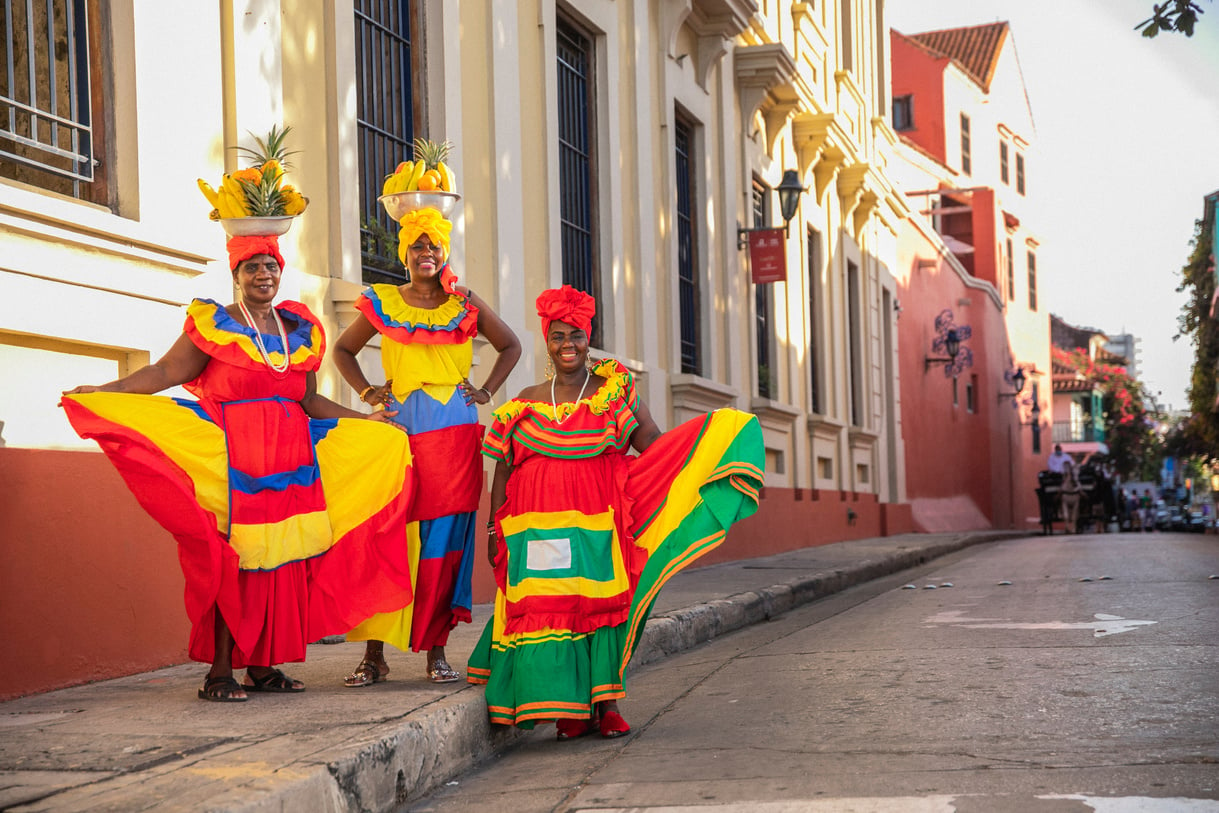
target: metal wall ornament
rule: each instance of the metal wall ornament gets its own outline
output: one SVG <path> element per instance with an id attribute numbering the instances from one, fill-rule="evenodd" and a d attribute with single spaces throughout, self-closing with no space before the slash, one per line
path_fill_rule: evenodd
<path id="1" fill-rule="evenodd" d="M 967 325 L 955 325 L 952 309 L 945 309 L 936 317 L 934 325 L 937 336 L 932 340 L 931 350 L 935 353 L 949 353 L 949 359 L 945 365 L 944 372 L 946 378 L 957 378 L 965 369 L 973 366 L 973 355 L 971 349 L 963 343 L 972 337 L 971 327 Z M 949 352 L 951 343 L 957 343 L 957 352 L 953 354 Z"/>

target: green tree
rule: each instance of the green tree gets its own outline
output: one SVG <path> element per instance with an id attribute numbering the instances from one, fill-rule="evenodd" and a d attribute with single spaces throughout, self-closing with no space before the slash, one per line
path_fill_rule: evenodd
<path id="1" fill-rule="evenodd" d="M 1179 331 L 1174 340 L 1187 336 L 1194 348 L 1194 358 L 1188 395 L 1191 414 L 1179 429 L 1180 437 L 1176 442 L 1181 454 L 1213 460 L 1219 459 L 1219 410 L 1216 405 L 1219 394 L 1216 377 L 1219 372 L 1219 320 L 1211 316 L 1211 304 L 1215 295 L 1215 273 L 1212 261 L 1213 233 L 1202 219 L 1196 222 L 1192 253 L 1182 270 L 1182 281 L 1176 291 L 1186 293 L 1187 299 L 1178 318 Z"/>
<path id="2" fill-rule="evenodd" d="M 1177 31 L 1183 33 L 1188 37 L 1192 37 L 1195 25 L 1203 10 L 1198 4 L 1189 0 L 1167 0 L 1166 2 L 1153 5 L 1152 17 L 1138 24 L 1134 29 L 1141 30 L 1144 37 L 1153 38 L 1163 31 Z"/>

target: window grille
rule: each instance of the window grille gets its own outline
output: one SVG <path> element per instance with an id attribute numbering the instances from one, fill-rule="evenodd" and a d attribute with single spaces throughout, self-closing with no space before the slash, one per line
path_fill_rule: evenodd
<path id="1" fill-rule="evenodd" d="M 962 113 L 960 117 L 961 168 L 963 173 L 967 175 L 971 174 L 971 140 L 970 119 L 967 115 Z"/>
<path id="2" fill-rule="evenodd" d="M 1016 159 L 1016 186 L 1018 194 L 1025 195 L 1025 160 L 1023 154 L 1017 152 Z"/>
<path id="3" fill-rule="evenodd" d="M 862 295 L 859 267 L 855 262 L 847 260 L 847 316 L 849 364 L 849 412 L 853 426 L 863 426 L 864 420 L 863 376 Z"/>
<path id="4" fill-rule="evenodd" d="M 775 382 L 775 372 L 773 368 L 771 353 L 771 284 L 765 284 L 754 284 L 755 300 L 755 327 L 757 351 L 757 385 L 759 398 L 774 398 Z M 754 228 L 763 228 L 769 226 L 769 207 L 770 189 L 758 179 L 754 178 L 752 189 L 752 211 Z"/>
<path id="5" fill-rule="evenodd" d="M 1007 289 L 1007 297 L 1008 301 L 1015 301 L 1015 276 L 1014 261 L 1013 242 L 1009 237 L 1006 241 L 1006 257 L 1008 270 Z"/>
<path id="6" fill-rule="evenodd" d="M 1028 277 L 1028 305 L 1030 310 L 1037 311 L 1037 290 L 1036 267 L 1036 258 L 1034 253 L 1030 251 L 1027 255 Z"/>
<path id="7" fill-rule="evenodd" d="M 814 413 L 822 413 L 823 409 L 819 376 L 820 368 L 818 363 L 819 349 L 816 344 L 818 323 L 819 323 L 816 297 L 819 279 L 821 262 L 820 253 L 820 236 L 816 230 L 809 227 L 807 237 L 809 308 L 809 350 L 808 354 L 811 384 L 811 408 Z"/>
<path id="8" fill-rule="evenodd" d="M 1006 141 L 1001 140 L 999 145 L 1000 169 L 1000 175 L 1001 181 L 1005 184 L 1009 183 L 1009 148 Z"/>
<path id="9" fill-rule="evenodd" d="M 683 373 L 701 374 L 699 315 L 700 298 L 696 242 L 693 215 L 695 193 L 692 170 L 695 165 L 693 153 L 693 130 L 688 122 L 678 117 L 675 128 L 675 151 L 677 206 L 676 224 L 677 228 L 681 367 Z"/>
<path id="10" fill-rule="evenodd" d="M 894 130 L 899 131 L 906 131 L 914 128 L 912 109 L 912 95 L 902 95 L 894 98 L 892 102 L 892 121 Z"/>
<path id="11" fill-rule="evenodd" d="M 361 256 L 364 282 L 402 283 L 408 275 L 397 255 L 398 226 L 378 202 L 385 176 L 392 173 L 399 163 L 413 157 L 415 93 L 413 87 L 414 70 L 411 37 L 412 6 L 409 0 L 356 0 L 354 5 L 355 23 L 355 55 L 357 71 L 357 123 L 359 168 Z"/>
<path id="12" fill-rule="evenodd" d="M 593 321 L 591 341 L 594 346 L 601 346 L 601 320 L 604 315 L 597 269 L 596 223 L 597 215 L 595 179 L 594 98 L 594 65 L 592 40 L 561 17 L 556 25 L 557 43 L 558 130 L 559 144 L 561 260 L 563 282 L 592 295 L 597 301 L 598 316 Z"/>
<path id="13" fill-rule="evenodd" d="M 0 176 L 77 197 L 90 197 L 88 185 L 95 181 L 95 171 L 100 165 L 94 129 L 91 75 L 89 11 L 85 0 L 9 0 L 0 6 L 5 32 L 4 66 L 0 66 L 0 165 Z"/>

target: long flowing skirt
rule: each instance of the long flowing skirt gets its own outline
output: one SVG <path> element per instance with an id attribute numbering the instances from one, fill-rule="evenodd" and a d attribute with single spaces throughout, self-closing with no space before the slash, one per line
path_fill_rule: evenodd
<path id="1" fill-rule="evenodd" d="M 409 602 L 411 577 L 405 543 L 406 516 L 414 491 L 411 450 L 405 435 L 394 428 L 359 419 L 309 420 L 295 402 L 272 398 L 219 406 L 226 431 L 197 401 L 152 395 L 94 393 L 64 397 L 63 406 L 76 432 L 98 442 L 144 509 L 176 538 L 185 582 L 185 607 L 192 624 L 190 656 L 205 663 L 213 660 L 215 611 L 219 611 L 235 637 L 234 664 L 237 668 L 303 660 L 307 642 L 346 631 L 365 617 Z"/>
<path id="2" fill-rule="evenodd" d="M 469 682 L 484 683 L 491 722 L 530 728 L 539 720 L 591 717 L 595 703 L 625 696 L 622 678 L 659 590 L 674 574 L 723 542 L 729 526 L 756 511 L 763 478 L 763 445 L 756 417 L 733 410 L 720 410 L 670 430 L 637 459 L 611 454 L 585 460 L 539 458 L 514 470 L 507 500 L 498 517 L 501 545 L 496 571 L 498 584 L 495 611 L 469 661 Z"/>
<path id="3" fill-rule="evenodd" d="M 475 547 L 476 511 L 483 487 L 483 472 L 479 449 L 483 428 L 477 422 L 477 409 L 467 404 L 458 388 L 444 405 L 420 390 L 410 393 L 403 402 L 394 401 L 386 407 L 399 413 L 393 418 L 409 432 L 420 487 L 406 531 L 408 554 L 413 577 L 413 600 L 394 610 L 366 619 L 347 634 L 348 641 L 381 640 L 403 650 L 423 651 L 446 644 L 450 631 L 459 623 L 471 622 L 472 589 L 471 584 Z"/>

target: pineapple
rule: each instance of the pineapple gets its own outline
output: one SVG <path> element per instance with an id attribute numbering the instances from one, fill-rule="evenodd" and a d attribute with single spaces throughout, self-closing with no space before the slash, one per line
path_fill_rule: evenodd
<path id="1" fill-rule="evenodd" d="M 428 139 L 416 138 L 413 143 L 414 157 L 416 161 L 424 160 L 426 169 L 435 169 L 447 158 L 452 148 L 452 144 L 447 140 L 439 142 Z"/>
<path id="2" fill-rule="evenodd" d="M 272 125 L 265 140 L 250 133 L 254 138 L 257 148 L 237 147 L 239 154 L 252 161 L 253 165 L 261 167 L 269 161 L 273 160 L 285 170 L 291 168 L 291 164 L 286 160 L 288 156 L 296 154 L 296 151 L 289 152 L 284 150 L 287 135 L 291 130 L 291 126 L 285 126 L 282 130 L 276 125 Z"/>
<path id="3" fill-rule="evenodd" d="M 307 203 L 307 199 L 301 198 L 298 192 L 288 196 L 280 186 L 285 170 L 291 167 L 286 158 L 296 153 L 285 151 L 286 138 L 292 127 L 286 126 L 281 129 L 273 124 L 265 139 L 253 136 L 257 148 L 238 147 L 240 154 L 254 163 L 251 167 L 232 173 L 238 179 L 244 194 L 250 216 L 257 217 L 280 216 L 288 214 L 299 214 Z"/>
<path id="4" fill-rule="evenodd" d="M 249 216 L 256 217 L 282 216 L 286 214 L 285 207 L 286 202 L 279 183 L 281 176 L 272 172 L 262 173 L 259 182 L 247 180 L 240 180 L 249 211 Z"/>
<path id="5" fill-rule="evenodd" d="M 438 191 L 455 192 L 455 177 L 451 169 L 445 164 L 453 145 L 447 140 L 439 142 L 428 139 L 417 138 L 414 142 L 414 154 L 416 166 L 422 164 L 425 171 L 415 171 L 413 178 L 416 188 L 423 191 Z"/>

